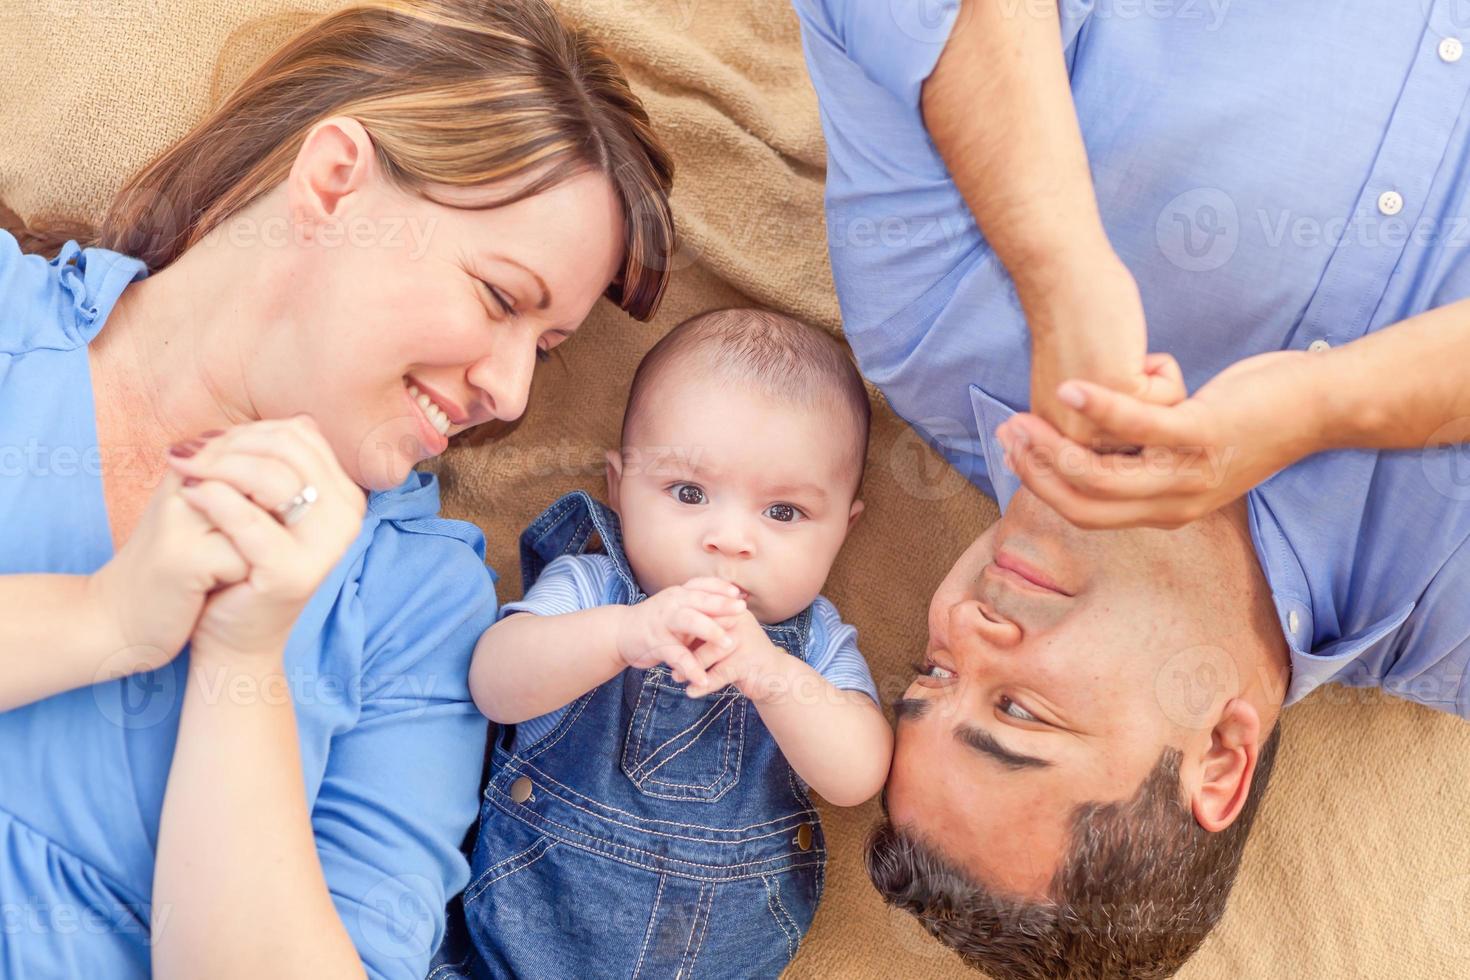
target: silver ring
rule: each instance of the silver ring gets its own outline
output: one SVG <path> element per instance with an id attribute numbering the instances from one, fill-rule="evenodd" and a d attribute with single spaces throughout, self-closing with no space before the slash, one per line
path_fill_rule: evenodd
<path id="1" fill-rule="evenodd" d="M 299 522 L 318 498 L 318 492 L 314 486 L 307 484 L 289 501 L 272 510 L 275 517 L 285 526 L 291 526 Z"/>

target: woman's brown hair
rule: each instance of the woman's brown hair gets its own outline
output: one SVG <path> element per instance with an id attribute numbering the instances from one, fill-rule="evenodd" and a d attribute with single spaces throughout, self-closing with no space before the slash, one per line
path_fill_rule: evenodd
<path id="1" fill-rule="evenodd" d="M 371 136 L 382 171 L 398 186 L 432 200 L 427 184 L 474 187 L 512 179 L 518 189 L 484 206 L 502 206 L 539 193 L 588 170 L 607 175 L 620 199 L 626 226 L 626 255 L 607 297 L 636 318 L 647 320 L 656 311 L 667 283 L 674 232 L 668 197 L 674 168 L 624 75 L 593 40 L 563 24 L 543 0 L 364 0 L 313 21 L 274 52 L 194 128 L 124 184 L 95 232 L 76 222 L 16 230 L 24 251 L 51 251 L 70 238 L 137 257 L 156 273 L 228 218 L 285 179 L 309 129 L 320 120 L 341 114 L 359 121 Z"/>

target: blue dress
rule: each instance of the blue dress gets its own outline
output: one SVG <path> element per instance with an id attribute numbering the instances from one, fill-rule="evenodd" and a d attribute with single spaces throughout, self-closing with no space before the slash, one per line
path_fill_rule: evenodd
<path id="1" fill-rule="evenodd" d="M 332 897 L 370 977 L 421 978 L 442 937 L 445 901 L 467 882 L 469 868 L 458 846 L 474 818 L 487 726 L 469 698 L 467 672 L 475 641 L 496 616 L 494 574 L 484 565 L 484 540 L 477 527 L 439 518 L 435 477 L 414 472 L 398 489 L 371 495 L 360 536 L 309 603 L 290 637 L 284 660 L 297 712 L 302 763 L 318 852 Z M 188 650 L 163 669 L 66 692 L 0 715 L 0 976 L 147 977 L 150 900 L 161 806 L 175 743 Z M 69 242 L 55 260 L 21 255 L 13 237 L 0 231 L 0 573 L 91 573 L 113 556 L 101 481 L 102 464 L 126 468 L 129 459 L 100 459 L 86 345 L 98 334 L 123 287 L 147 274 L 140 261 Z"/>

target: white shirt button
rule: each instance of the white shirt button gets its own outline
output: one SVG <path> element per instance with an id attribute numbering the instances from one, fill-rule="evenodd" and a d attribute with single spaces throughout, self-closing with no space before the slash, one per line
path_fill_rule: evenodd
<path id="1" fill-rule="evenodd" d="M 1288 613 L 1287 622 L 1288 630 L 1293 634 L 1298 632 L 1300 625 L 1300 618 L 1297 611 L 1293 610 Z"/>
<path id="2" fill-rule="evenodd" d="M 1443 62 L 1452 64 L 1460 60 L 1464 52 L 1464 44 L 1457 38 L 1449 37 L 1443 39 L 1438 46 L 1438 54 Z"/>
<path id="3" fill-rule="evenodd" d="M 1383 215 L 1388 216 L 1396 215 L 1402 210 L 1404 202 L 1402 197 L 1397 191 L 1384 191 L 1377 200 L 1378 208 Z"/>
<path id="4" fill-rule="evenodd" d="M 1324 339 L 1319 338 L 1311 342 L 1308 346 L 1308 350 L 1315 353 L 1319 353 L 1330 349 L 1331 345 Z"/>

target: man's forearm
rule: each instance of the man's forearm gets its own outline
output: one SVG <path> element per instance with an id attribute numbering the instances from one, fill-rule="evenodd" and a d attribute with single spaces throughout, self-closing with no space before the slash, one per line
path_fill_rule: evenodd
<path id="1" fill-rule="evenodd" d="M 955 28 L 923 91 L 923 112 L 928 131 L 987 240 L 1014 279 L 1023 302 L 1068 282 L 1075 270 L 1115 260 L 1101 223 L 1063 55 L 1058 14 L 1054 3 L 1010 3 L 1003 0 L 965 0 Z"/>
<path id="2" fill-rule="evenodd" d="M 1417 315 L 1331 350 L 1307 358 L 1307 393 L 1321 406 L 1315 417 L 1320 448 L 1415 449 L 1470 441 L 1470 300 L 1464 300 Z"/>

